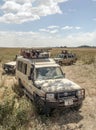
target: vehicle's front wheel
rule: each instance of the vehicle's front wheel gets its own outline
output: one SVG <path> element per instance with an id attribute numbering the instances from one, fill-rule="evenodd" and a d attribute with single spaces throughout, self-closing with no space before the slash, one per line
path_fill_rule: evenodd
<path id="1" fill-rule="evenodd" d="M 51 114 L 51 108 L 46 105 L 46 103 L 45 103 L 37 96 L 36 98 L 35 96 L 34 102 L 36 109 L 38 113 L 43 115 L 44 113 L 47 117 L 48 116 Z"/>
<path id="2" fill-rule="evenodd" d="M 79 105 L 74 107 L 74 110 L 79 111 L 79 110 L 82 106 L 82 103 L 80 104 Z"/>
<path id="3" fill-rule="evenodd" d="M 14 70 L 16 69 L 12 70 L 12 74 L 15 74 L 16 71 Z"/>
<path id="4" fill-rule="evenodd" d="M 59 65 L 62 66 L 62 61 L 59 61 Z"/>

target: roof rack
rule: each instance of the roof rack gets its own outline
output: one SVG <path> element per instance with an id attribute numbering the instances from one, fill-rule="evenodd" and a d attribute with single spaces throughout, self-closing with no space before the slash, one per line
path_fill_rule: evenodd
<path id="1" fill-rule="evenodd" d="M 22 58 L 34 59 L 38 59 L 49 58 L 50 56 L 50 52 L 47 51 L 46 53 L 44 50 L 40 49 L 36 50 L 38 49 L 21 49 L 20 55 L 24 57 Z"/>

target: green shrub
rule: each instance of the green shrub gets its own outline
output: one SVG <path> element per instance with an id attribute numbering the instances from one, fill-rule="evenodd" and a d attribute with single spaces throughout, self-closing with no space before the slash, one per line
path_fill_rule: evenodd
<path id="1" fill-rule="evenodd" d="M 14 101 L 13 103 L 11 102 L 10 104 L 7 100 L 6 102 L 3 102 L 3 104 L 0 104 L 0 124 L 3 125 L 4 121 L 5 120 L 9 118 L 12 113 L 14 105 Z"/>
<path id="2" fill-rule="evenodd" d="M 19 110 L 16 116 L 17 122 L 18 120 L 19 125 L 23 125 L 27 123 L 28 122 L 28 118 L 27 111 L 25 110 L 21 110 L 20 112 Z"/>
<path id="3" fill-rule="evenodd" d="M 32 110 L 32 105 L 31 101 L 24 96 L 22 98 L 18 98 L 15 94 L 11 100 L 4 98 L 5 99 L 1 102 L 3 103 L 0 103 L 0 130 L 18 130 L 20 128 L 20 130 L 22 129 L 23 130 L 24 130 L 24 126 L 27 125 L 30 120 L 31 116 L 31 114 L 32 116 L 34 112 Z"/>

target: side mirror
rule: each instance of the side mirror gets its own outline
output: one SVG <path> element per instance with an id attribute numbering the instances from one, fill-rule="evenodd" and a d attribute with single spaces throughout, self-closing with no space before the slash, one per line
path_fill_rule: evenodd
<path id="1" fill-rule="evenodd" d="M 34 80 L 34 73 L 32 74 L 29 76 L 28 75 L 28 80 Z"/>

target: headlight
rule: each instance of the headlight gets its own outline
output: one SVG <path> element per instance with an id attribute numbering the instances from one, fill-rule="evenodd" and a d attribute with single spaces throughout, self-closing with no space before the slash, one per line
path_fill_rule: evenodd
<path id="1" fill-rule="evenodd" d="M 52 93 L 48 93 L 47 95 L 46 93 L 46 98 L 49 99 L 54 99 L 54 94 Z"/>
<path id="2" fill-rule="evenodd" d="M 64 92 L 64 96 L 68 96 L 68 92 Z"/>
<path id="3" fill-rule="evenodd" d="M 85 90 L 84 89 L 80 89 L 82 90 L 78 90 L 76 93 L 76 96 L 81 97 L 85 95 Z"/>

